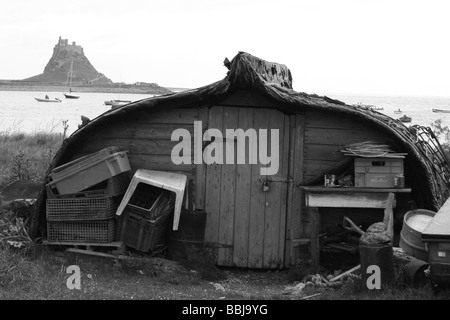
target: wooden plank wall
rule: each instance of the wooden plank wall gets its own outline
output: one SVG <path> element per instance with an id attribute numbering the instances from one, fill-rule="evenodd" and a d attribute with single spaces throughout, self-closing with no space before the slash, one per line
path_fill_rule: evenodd
<path id="1" fill-rule="evenodd" d="M 332 113 L 316 112 L 307 112 L 305 120 L 304 165 L 303 171 L 304 173 L 303 179 L 308 179 L 316 176 L 323 171 L 331 167 L 340 161 L 344 160 L 344 155 L 339 151 L 344 145 L 369 140 L 379 140 L 384 141 L 388 137 L 356 118 L 352 118 Z"/>
<path id="2" fill-rule="evenodd" d="M 292 181 L 288 186 L 288 201 L 286 227 L 285 252 L 285 267 L 296 264 L 300 258 L 299 253 L 299 249 L 298 239 L 300 239 L 302 235 L 301 225 L 302 225 L 301 219 L 303 196 L 300 190 L 296 187 L 303 179 L 304 147 L 305 118 L 303 114 L 296 114 L 291 116 L 290 127 L 289 168 L 289 177 Z"/>
<path id="3" fill-rule="evenodd" d="M 315 178 L 325 170 L 331 168 L 339 162 L 346 158 L 339 150 L 345 145 L 370 140 L 385 142 L 388 140 L 388 136 L 382 132 L 356 118 L 348 116 L 331 113 L 319 112 L 305 112 L 305 118 L 304 141 L 304 152 L 303 179 Z M 369 220 L 373 218 L 373 213 L 368 211 L 360 210 L 356 214 L 343 210 L 331 210 L 337 214 L 329 214 L 323 219 L 322 224 L 323 229 L 330 225 L 342 222 L 342 218 L 344 214 L 349 214 L 354 218 L 367 216 Z M 309 237 L 310 231 L 310 222 L 311 218 L 306 214 L 306 210 L 302 206 L 300 218 L 300 231 L 295 236 L 301 238 L 305 238 Z M 324 212 L 329 212 L 330 210 L 324 210 Z"/>
<path id="4" fill-rule="evenodd" d="M 195 188 L 196 168 L 195 164 L 184 164 L 176 165 L 172 162 L 171 155 L 172 148 L 180 142 L 171 140 L 172 133 L 175 129 L 182 128 L 186 129 L 190 132 L 193 142 L 194 122 L 199 120 L 200 109 L 194 108 L 188 109 L 169 109 L 152 113 L 126 118 L 119 123 L 101 128 L 89 137 L 77 154 L 74 155 L 74 159 L 80 156 L 95 152 L 109 146 L 117 146 L 124 150 L 128 150 L 128 157 L 133 174 L 138 169 L 158 170 L 182 173 L 188 176 L 189 184 L 191 188 Z M 192 194 L 188 189 L 186 194 Z"/>

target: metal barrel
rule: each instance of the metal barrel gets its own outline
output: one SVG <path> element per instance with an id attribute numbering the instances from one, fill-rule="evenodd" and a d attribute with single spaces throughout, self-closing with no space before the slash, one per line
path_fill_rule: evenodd
<path id="1" fill-rule="evenodd" d="M 432 211 L 423 209 L 415 209 L 417 210 L 408 211 L 405 215 L 403 220 L 403 224 L 400 236 L 399 246 L 408 254 L 420 260 L 428 262 L 428 253 L 425 244 L 421 239 L 423 231 L 432 219 L 436 213 Z"/>

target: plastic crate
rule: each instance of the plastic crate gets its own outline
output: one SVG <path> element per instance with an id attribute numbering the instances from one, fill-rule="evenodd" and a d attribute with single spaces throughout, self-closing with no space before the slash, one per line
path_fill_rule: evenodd
<path id="1" fill-rule="evenodd" d="M 128 211 L 128 205 L 123 212 L 121 224 L 119 240 L 123 242 L 126 245 L 139 251 L 146 252 L 152 251 L 166 245 L 167 239 L 167 234 L 173 212 L 173 210 L 167 211 L 161 216 L 154 220 L 146 219 Z"/>
<path id="2" fill-rule="evenodd" d="M 130 178 L 128 172 L 125 172 L 104 181 L 85 190 L 76 193 L 68 194 L 58 194 L 58 190 L 53 186 L 46 185 L 47 198 L 51 199 L 66 198 L 74 198 L 97 197 L 113 197 L 123 195 L 126 191 L 130 182 Z"/>
<path id="3" fill-rule="evenodd" d="M 57 167 L 51 170 L 50 174 L 51 180 L 56 180 L 70 175 L 70 174 L 75 172 L 80 169 L 87 167 L 93 163 L 105 158 L 111 155 L 120 151 L 118 147 L 114 146 L 111 146 L 94 153 L 83 156 L 63 165 Z"/>
<path id="4" fill-rule="evenodd" d="M 129 201 L 127 205 L 128 207 L 127 209 L 128 211 L 147 219 L 153 220 L 164 214 L 164 211 L 173 208 L 175 195 L 173 192 L 166 190 L 150 185 L 142 183 L 139 183 Z"/>
<path id="5" fill-rule="evenodd" d="M 404 188 L 404 175 L 403 158 L 364 158 L 356 157 L 354 161 L 355 185 L 357 187 L 389 188 Z"/>
<path id="6" fill-rule="evenodd" d="M 85 166 L 81 166 L 77 165 L 75 169 L 69 168 L 60 172 L 61 176 L 47 184 L 51 189 L 57 189 L 56 193 L 63 195 L 76 193 L 89 188 L 112 177 L 131 170 L 126 151 L 121 151 L 98 159 L 96 157 L 95 161 L 87 161 Z"/>
<path id="7" fill-rule="evenodd" d="M 114 240 L 115 232 L 115 222 L 114 218 L 109 220 L 99 221 L 47 221 L 47 237 L 48 241 L 60 241 L 58 242 L 69 241 L 74 242 L 87 243 L 110 242 Z"/>
<path id="8" fill-rule="evenodd" d="M 49 199 L 46 200 L 46 217 L 48 221 L 72 221 L 95 220 L 106 220 L 114 218 L 117 209 L 120 203 L 120 197 L 99 197 L 97 198 L 71 198 Z"/>

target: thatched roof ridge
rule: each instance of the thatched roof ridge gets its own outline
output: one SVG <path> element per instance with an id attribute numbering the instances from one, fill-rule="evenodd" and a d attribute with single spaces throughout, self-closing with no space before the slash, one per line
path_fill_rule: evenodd
<path id="1" fill-rule="evenodd" d="M 53 168 L 66 163 L 77 149 L 78 145 L 88 139 L 91 133 L 101 126 L 121 120 L 125 116 L 136 112 L 149 113 L 155 112 L 164 108 L 196 107 L 215 103 L 229 96 L 238 90 L 243 89 L 255 90 L 269 99 L 282 111 L 288 113 L 294 113 L 300 110 L 319 110 L 351 115 L 376 126 L 388 133 L 393 137 L 398 147 L 405 150 L 410 156 L 411 160 L 418 169 L 416 173 L 418 184 L 413 186 L 413 197 L 420 200 L 418 205 L 431 210 L 437 210 L 445 201 L 448 194 L 448 186 L 440 180 L 433 165 L 425 152 L 417 146 L 417 138 L 414 133 L 397 120 L 376 111 L 357 106 L 348 105 L 343 102 L 326 97 L 297 92 L 292 89 L 292 77 L 288 68 L 283 65 L 264 61 L 244 52 L 240 52 L 231 62 L 225 59 L 225 64 L 229 70 L 225 78 L 212 84 L 196 89 L 149 98 L 134 102 L 113 110 L 108 111 L 94 119 L 67 138 L 53 160 L 48 172 Z M 39 197 L 33 217 L 31 232 L 32 236 L 36 237 L 42 213 L 45 212 L 45 188 L 43 188 Z M 49 182 L 48 174 L 45 183 Z"/>

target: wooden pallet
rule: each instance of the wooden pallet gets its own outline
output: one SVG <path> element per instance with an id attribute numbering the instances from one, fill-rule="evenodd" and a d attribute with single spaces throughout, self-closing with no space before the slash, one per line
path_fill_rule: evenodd
<path id="1" fill-rule="evenodd" d="M 120 253 L 124 253 L 126 250 L 124 243 L 120 241 L 111 242 L 107 243 L 95 243 L 71 242 L 67 241 L 61 242 L 44 240 L 43 245 L 50 246 L 69 247 L 64 251 L 72 253 L 91 255 L 109 258 L 113 258 L 115 259 L 123 257 L 122 255 L 115 255 L 97 251 L 95 250 L 99 248 L 115 248 Z"/>

